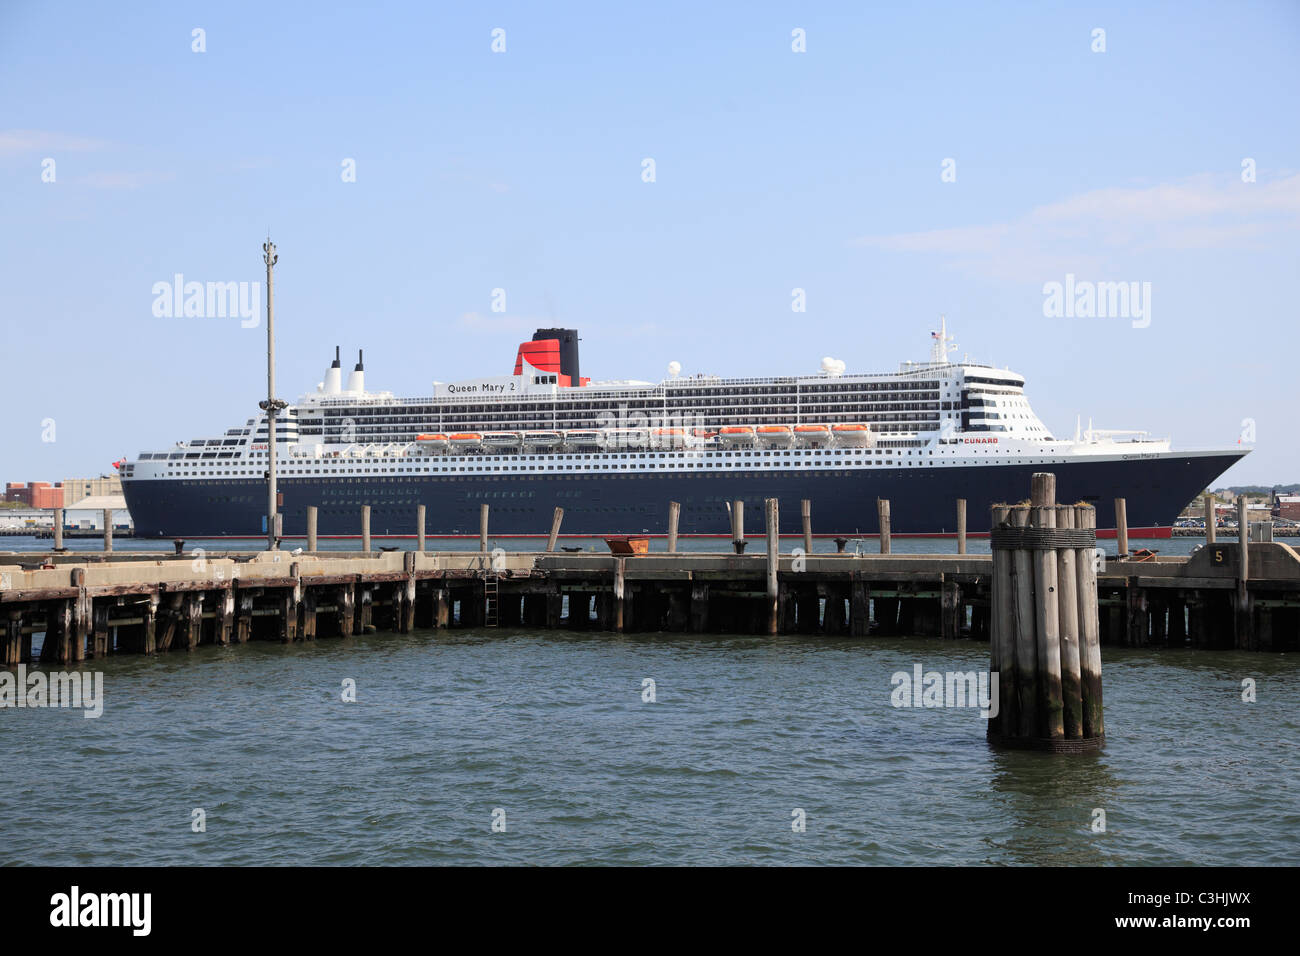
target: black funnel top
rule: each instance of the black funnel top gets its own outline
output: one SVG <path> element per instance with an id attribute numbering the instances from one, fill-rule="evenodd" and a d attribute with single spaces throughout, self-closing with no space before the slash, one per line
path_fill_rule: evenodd
<path id="1" fill-rule="evenodd" d="M 553 329 L 538 329 L 533 336 L 533 341 L 555 339 L 559 341 L 560 350 L 561 374 L 568 375 L 573 386 L 577 386 L 579 382 L 579 339 L 577 330 L 569 329 L 551 328 Z"/>

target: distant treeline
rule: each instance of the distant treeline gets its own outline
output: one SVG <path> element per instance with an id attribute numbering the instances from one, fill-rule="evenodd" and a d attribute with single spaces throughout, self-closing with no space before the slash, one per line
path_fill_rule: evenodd
<path id="1" fill-rule="evenodd" d="M 1219 489 L 1214 492 L 1221 495 L 1225 492 L 1229 494 L 1257 495 L 1270 494 L 1275 491 L 1280 494 L 1291 494 L 1300 493 L 1300 483 L 1294 483 L 1285 485 L 1267 486 L 1256 485 L 1240 486 L 1233 486 L 1227 489 Z"/>

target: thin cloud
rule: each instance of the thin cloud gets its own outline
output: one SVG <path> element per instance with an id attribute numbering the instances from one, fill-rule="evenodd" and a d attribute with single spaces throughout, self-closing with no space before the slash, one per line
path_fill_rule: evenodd
<path id="1" fill-rule="evenodd" d="M 174 174 L 145 171 L 137 172 L 96 172 L 71 180 L 75 184 L 101 189 L 119 189 L 132 190 L 174 180 Z"/>
<path id="2" fill-rule="evenodd" d="M 69 135 L 51 131 L 10 129 L 12 130 L 0 130 L 0 156 L 12 156 L 36 152 L 52 153 L 73 151 L 82 152 L 102 150 L 110 146 L 106 141 Z"/>
<path id="3" fill-rule="evenodd" d="M 1011 222 L 862 237 L 852 241 L 856 245 L 945 257 L 952 268 L 974 275 L 1018 281 L 1039 279 L 1046 273 L 1102 269 L 1113 256 L 1161 250 L 1237 248 L 1276 242 L 1277 236 L 1300 231 L 1300 173 L 1269 182 L 1243 183 L 1238 177 L 1216 178 L 1204 175 L 1176 183 L 1137 188 L 1110 188 L 1094 190 L 1038 207 Z"/>

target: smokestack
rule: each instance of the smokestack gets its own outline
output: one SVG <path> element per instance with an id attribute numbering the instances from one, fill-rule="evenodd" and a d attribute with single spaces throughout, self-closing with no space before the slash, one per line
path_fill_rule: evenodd
<path id="1" fill-rule="evenodd" d="M 329 395 L 338 395 L 341 391 L 341 365 L 339 355 L 339 347 L 336 345 L 336 355 L 331 366 L 327 370 L 323 384 L 323 393 Z"/>
<path id="2" fill-rule="evenodd" d="M 573 386 L 578 386 L 580 377 L 579 363 L 578 330 L 553 328 L 551 329 L 537 329 L 533 337 L 533 341 L 552 339 L 559 341 L 560 361 L 560 373 L 569 376 Z"/>
<path id="3" fill-rule="evenodd" d="M 363 354 L 359 349 L 358 357 L 358 361 L 353 371 L 350 373 L 347 384 L 347 391 L 350 393 L 364 394 L 364 377 Z"/>

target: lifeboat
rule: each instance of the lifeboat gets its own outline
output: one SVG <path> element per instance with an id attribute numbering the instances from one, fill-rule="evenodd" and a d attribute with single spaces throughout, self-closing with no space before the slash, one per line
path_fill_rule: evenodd
<path id="1" fill-rule="evenodd" d="M 605 447 L 605 435 L 600 429 L 575 429 L 564 431 L 564 443 L 567 448 L 574 448 L 582 446 Z"/>
<path id="2" fill-rule="evenodd" d="M 793 434 L 790 426 L 780 425 L 761 425 L 756 428 L 757 438 L 766 444 L 777 447 L 788 447 L 793 441 Z"/>
<path id="3" fill-rule="evenodd" d="M 832 426 L 832 431 L 837 443 L 851 447 L 864 447 L 871 444 L 872 438 L 870 430 L 866 424 L 837 424 Z"/>
<path id="4" fill-rule="evenodd" d="M 654 447 L 678 449 L 685 447 L 687 439 L 687 431 L 682 428 L 665 427 L 652 429 L 650 433 Z"/>
<path id="5" fill-rule="evenodd" d="M 552 448 L 561 444 L 562 437 L 560 432 L 551 430 L 542 430 L 540 431 L 527 431 L 523 433 L 523 443 L 530 448 Z"/>
<path id="6" fill-rule="evenodd" d="M 830 426 L 823 424 L 806 424 L 793 426 L 794 439 L 801 445 L 810 446 L 830 444 L 832 438 Z"/>
<path id="7" fill-rule="evenodd" d="M 448 436 L 444 434 L 436 433 L 434 434 L 420 434 L 416 436 L 416 442 L 421 448 L 433 450 L 442 450 L 447 448 L 449 444 Z"/>
<path id="8" fill-rule="evenodd" d="M 605 438 L 607 447 L 618 449 L 635 448 L 645 448 L 649 442 L 649 430 L 645 428 L 612 428 L 605 430 Z"/>
<path id="9" fill-rule="evenodd" d="M 448 440 L 451 447 L 460 450 L 477 450 L 482 447 L 483 435 L 479 433 L 456 433 L 450 435 Z"/>
<path id="10" fill-rule="evenodd" d="M 724 426 L 719 429 L 718 436 L 721 443 L 727 446 L 749 446 L 755 443 L 755 431 L 753 426 Z"/>
<path id="11" fill-rule="evenodd" d="M 491 432 L 482 434 L 483 447 L 487 449 L 513 449 L 519 447 L 523 439 L 519 432 Z"/>
<path id="12" fill-rule="evenodd" d="M 705 441 L 716 438 L 718 434 L 717 429 L 712 429 L 700 427 L 691 429 L 691 433 L 694 438 L 701 441 Z"/>

